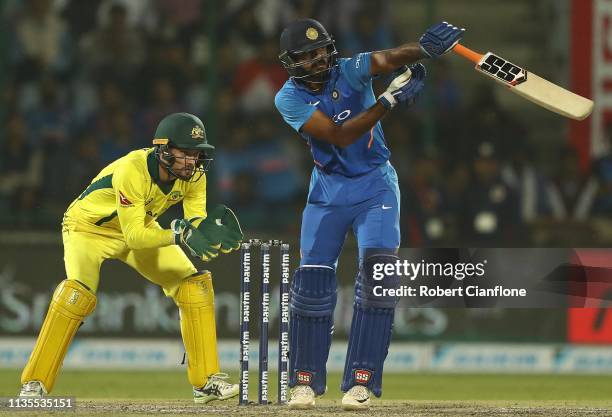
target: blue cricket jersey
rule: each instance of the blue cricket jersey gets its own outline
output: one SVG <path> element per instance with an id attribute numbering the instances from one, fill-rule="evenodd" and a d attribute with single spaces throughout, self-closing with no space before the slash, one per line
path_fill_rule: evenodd
<path id="1" fill-rule="evenodd" d="M 351 58 L 341 58 L 331 72 L 331 77 L 322 91 L 315 93 L 290 78 L 276 95 L 275 104 L 285 121 L 305 139 L 310 147 L 315 164 L 326 173 L 352 177 L 363 175 L 388 162 L 390 152 L 386 145 L 380 121 L 369 131 L 348 147 L 342 148 L 308 135 L 300 130 L 317 109 L 329 116 L 337 124 L 342 124 L 371 107 L 376 101 L 372 87 L 372 77 L 370 73 L 371 52 L 359 54 Z"/>

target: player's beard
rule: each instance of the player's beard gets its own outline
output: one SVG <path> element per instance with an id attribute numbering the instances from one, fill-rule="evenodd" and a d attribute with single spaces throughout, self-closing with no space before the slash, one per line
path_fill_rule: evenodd
<path id="1" fill-rule="evenodd" d="M 332 71 L 336 64 L 335 54 L 336 54 L 335 50 L 328 55 L 321 58 L 319 61 L 313 62 L 311 68 L 307 70 L 305 68 L 301 68 L 301 75 L 294 75 L 296 80 L 315 90 L 319 90 L 330 80 Z"/>
<path id="2" fill-rule="evenodd" d="M 320 70 L 314 71 L 310 74 L 298 80 L 301 83 L 312 91 L 314 92 L 318 92 L 322 91 L 326 83 L 330 80 L 331 76 L 331 67 L 327 67 Z"/>
<path id="3" fill-rule="evenodd" d="M 194 175 L 196 171 L 195 167 L 193 164 L 189 164 L 179 170 L 172 170 L 175 172 L 173 172 L 178 178 L 182 180 L 189 181 Z"/>
<path id="4" fill-rule="evenodd" d="M 180 168 L 172 166 L 166 167 L 169 174 L 178 179 L 185 181 L 193 181 L 194 175 L 199 171 L 194 164 L 186 164 Z"/>
<path id="5" fill-rule="evenodd" d="M 302 79 L 306 82 L 317 84 L 324 84 L 330 79 L 332 66 L 331 57 L 326 57 L 314 68 L 310 70 L 310 74 L 309 74 Z"/>
<path id="6" fill-rule="evenodd" d="M 315 72 L 311 75 L 305 77 L 305 81 L 312 83 L 319 84 L 325 84 L 330 79 L 331 67 L 327 67 L 322 69 Z"/>

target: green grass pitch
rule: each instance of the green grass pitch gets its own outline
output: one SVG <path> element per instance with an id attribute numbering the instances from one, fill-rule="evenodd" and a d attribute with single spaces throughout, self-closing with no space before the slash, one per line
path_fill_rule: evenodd
<path id="1" fill-rule="evenodd" d="M 564 416 L 591 415 L 612 415 L 612 376 L 580 375 L 554 375 L 444 374 L 386 374 L 384 380 L 384 396 L 373 401 L 369 414 L 392 416 L 399 415 L 430 416 L 541 415 Z M 205 412 L 211 415 L 295 415 L 299 413 L 276 406 L 237 407 L 237 399 L 196 406 L 191 400 L 191 390 L 184 371 L 138 371 L 66 370 L 60 374 L 52 395 L 77 397 L 77 416 L 128 415 L 193 415 Z M 331 374 L 328 380 L 328 393 L 318 401 L 317 409 L 298 415 L 352 415 L 340 410 L 340 374 Z M 0 397 L 15 396 L 19 387 L 19 371 L 1 370 L 0 375 Z M 270 399 L 276 400 L 276 375 L 270 375 Z M 251 399 L 256 400 L 256 372 L 251 372 Z M 17 415 L 3 407 L 0 415 Z M 32 413 L 26 415 L 50 415 L 44 412 Z M 236 382 L 237 372 L 230 375 Z"/>

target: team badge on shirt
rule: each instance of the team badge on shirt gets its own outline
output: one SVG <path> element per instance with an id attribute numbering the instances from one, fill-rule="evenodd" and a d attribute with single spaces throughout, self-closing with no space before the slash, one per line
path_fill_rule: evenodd
<path id="1" fill-rule="evenodd" d="M 176 201 L 180 200 L 183 196 L 181 191 L 174 191 L 170 193 L 169 198 L 170 201 Z"/>
<path id="2" fill-rule="evenodd" d="M 334 89 L 331 95 L 333 100 L 336 101 L 339 99 L 340 95 L 339 91 L 336 89 Z"/>
<path id="3" fill-rule="evenodd" d="M 126 207 L 132 206 L 134 204 L 121 192 L 123 191 L 119 191 L 119 201 L 121 206 Z"/>

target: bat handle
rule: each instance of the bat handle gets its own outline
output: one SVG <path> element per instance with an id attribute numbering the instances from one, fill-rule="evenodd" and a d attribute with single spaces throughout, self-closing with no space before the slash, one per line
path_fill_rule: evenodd
<path id="1" fill-rule="evenodd" d="M 481 59 L 482 59 L 483 55 L 468 48 L 460 44 L 457 44 L 453 49 L 454 52 L 473 62 L 477 64 Z"/>

